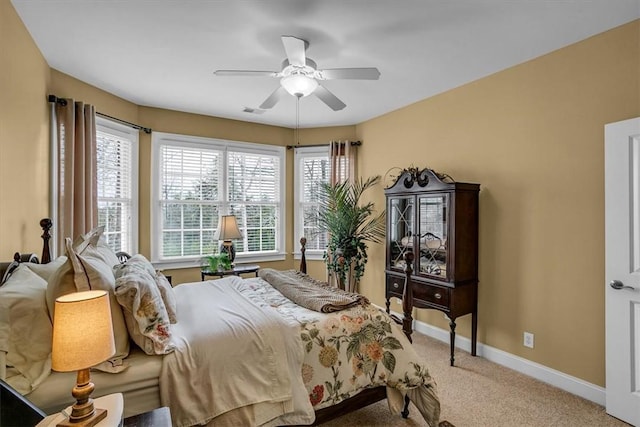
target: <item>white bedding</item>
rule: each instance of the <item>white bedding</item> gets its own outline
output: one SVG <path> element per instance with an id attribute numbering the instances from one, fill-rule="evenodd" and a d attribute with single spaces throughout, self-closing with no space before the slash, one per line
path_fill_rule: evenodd
<path id="1" fill-rule="evenodd" d="M 296 328 L 284 322 L 274 310 L 259 307 L 238 291 L 237 286 L 243 279 L 233 276 L 218 280 L 180 285 L 174 289 L 177 301 L 178 323 L 172 326 L 172 340 L 177 350 L 164 356 L 160 377 L 160 388 L 162 405 L 170 407 L 173 423 L 177 427 L 205 424 L 215 417 L 238 408 L 254 405 L 254 422 L 260 426 L 276 417 L 294 411 L 294 395 L 307 395 L 299 374 L 291 376 L 291 372 L 300 373 L 304 354 L 300 338 Z M 313 420 L 313 410 L 307 399 L 301 399 L 305 406 L 300 409 L 300 418 L 289 420 L 298 423 L 307 423 Z"/>

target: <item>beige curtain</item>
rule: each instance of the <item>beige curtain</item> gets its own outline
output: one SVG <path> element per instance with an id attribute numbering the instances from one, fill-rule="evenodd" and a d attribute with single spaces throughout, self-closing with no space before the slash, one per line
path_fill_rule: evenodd
<path id="1" fill-rule="evenodd" d="M 67 98 L 64 102 L 57 101 L 55 108 L 55 121 L 57 144 L 58 175 L 57 180 L 57 217 L 55 221 L 57 231 L 56 244 L 59 254 L 64 252 L 64 238 L 69 237 L 73 239 L 80 234 L 85 233 L 97 225 L 97 173 L 95 107 L 81 102 L 76 102 Z"/>
<path id="2" fill-rule="evenodd" d="M 331 185 L 348 180 L 354 181 L 357 175 L 357 145 L 352 145 L 350 141 L 330 141 L 330 181 Z"/>
<path id="3" fill-rule="evenodd" d="M 352 145 L 350 141 L 330 141 L 330 184 L 334 185 L 341 182 L 348 181 L 354 182 L 357 175 L 357 150 L 358 146 Z M 354 273 L 352 267 L 347 276 L 347 283 L 343 283 L 337 278 L 333 272 L 327 270 L 327 282 L 332 285 L 344 290 L 354 292 L 356 289 L 348 289 L 353 287 L 354 279 Z M 332 257 L 337 255 L 329 253 L 328 256 Z"/>

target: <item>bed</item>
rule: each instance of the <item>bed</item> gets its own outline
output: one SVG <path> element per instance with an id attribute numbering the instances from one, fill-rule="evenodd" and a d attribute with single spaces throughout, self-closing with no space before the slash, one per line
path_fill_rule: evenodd
<path id="1" fill-rule="evenodd" d="M 126 417 L 164 406 L 170 406 L 173 425 L 304 425 L 320 423 L 386 398 L 392 411 L 406 418 L 408 401 L 412 401 L 429 425 L 438 425 L 440 408 L 436 384 L 429 374 L 425 361 L 416 354 L 409 340 L 384 310 L 353 294 L 335 296 L 340 303 L 350 296 L 349 307 L 305 308 L 297 298 L 304 289 L 327 291 L 322 285 L 305 274 L 304 245 L 300 271 L 280 272 L 268 269 L 255 278 L 226 277 L 221 279 L 181 284 L 170 289 L 176 322 L 167 321 L 162 327 L 171 331 L 171 336 L 163 341 L 136 345 L 133 330 L 127 338 L 128 348 L 120 366 L 111 366 L 112 372 L 93 371 L 94 397 L 117 392 L 124 394 Z M 7 343 L 7 334 L 21 332 L 12 330 L 5 300 L 23 298 L 22 291 L 38 300 L 41 328 L 35 315 L 29 315 L 30 339 L 38 339 L 40 329 L 46 328 L 48 309 L 41 301 L 66 265 L 74 263 L 68 258 L 50 259 L 49 244 L 51 221 L 41 220 L 43 243 L 41 263 L 31 255 L 15 254 L 13 262 L 0 264 L 0 276 L 6 283 L 0 287 L 0 377 L 14 386 L 45 413 L 54 413 L 74 402 L 69 392 L 75 383 L 75 373 L 52 372 L 46 355 L 25 366 L 10 361 L 16 349 Z M 46 354 L 47 334 L 42 334 L 36 344 Z M 126 312 L 126 308 L 112 304 L 112 308 Z"/>

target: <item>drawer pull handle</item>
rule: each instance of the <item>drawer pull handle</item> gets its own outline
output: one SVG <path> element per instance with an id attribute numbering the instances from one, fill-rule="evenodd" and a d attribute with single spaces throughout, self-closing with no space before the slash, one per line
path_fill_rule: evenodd
<path id="1" fill-rule="evenodd" d="M 394 288 L 397 289 L 399 288 L 399 284 L 396 282 L 394 282 L 393 285 Z"/>
<path id="2" fill-rule="evenodd" d="M 435 298 L 439 300 L 440 298 L 441 300 L 442 296 L 440 293 L 436 293 L 435 296 Z"/>

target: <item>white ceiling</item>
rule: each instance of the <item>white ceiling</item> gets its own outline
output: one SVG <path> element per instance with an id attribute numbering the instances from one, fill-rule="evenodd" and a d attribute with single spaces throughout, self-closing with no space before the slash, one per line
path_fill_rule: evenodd
<path id="1" fill-rule="evenodd" d="M 378 81 L 342 80 L 326 81 L 322 84 L 348 105 L 344 110 L 334 112 L 313 95 L 299 100 L 299 127 L 314 127 L 356 124 L 544 54 L 640 17 L 640 0 L 302 0 L 185 0 L 181 1 L 157 0 L 12 0 L 13 5 L 51 67 L 136 104 L 288 127 L 296 127 L 296 98 L 288 95 L 272 109 L 260 114 L 243 112 L 244 107 L 257 108 L 278 86 L 278 80 L 270 77 L 221 77 L 212 75 L 215 69 L 280 70 L 285 54 L 280 35 L 291 35 L 308 40 L 307 56 L 316 61 L 319 69 L 347 67 L 377 67 L 382 74 Z"/>

